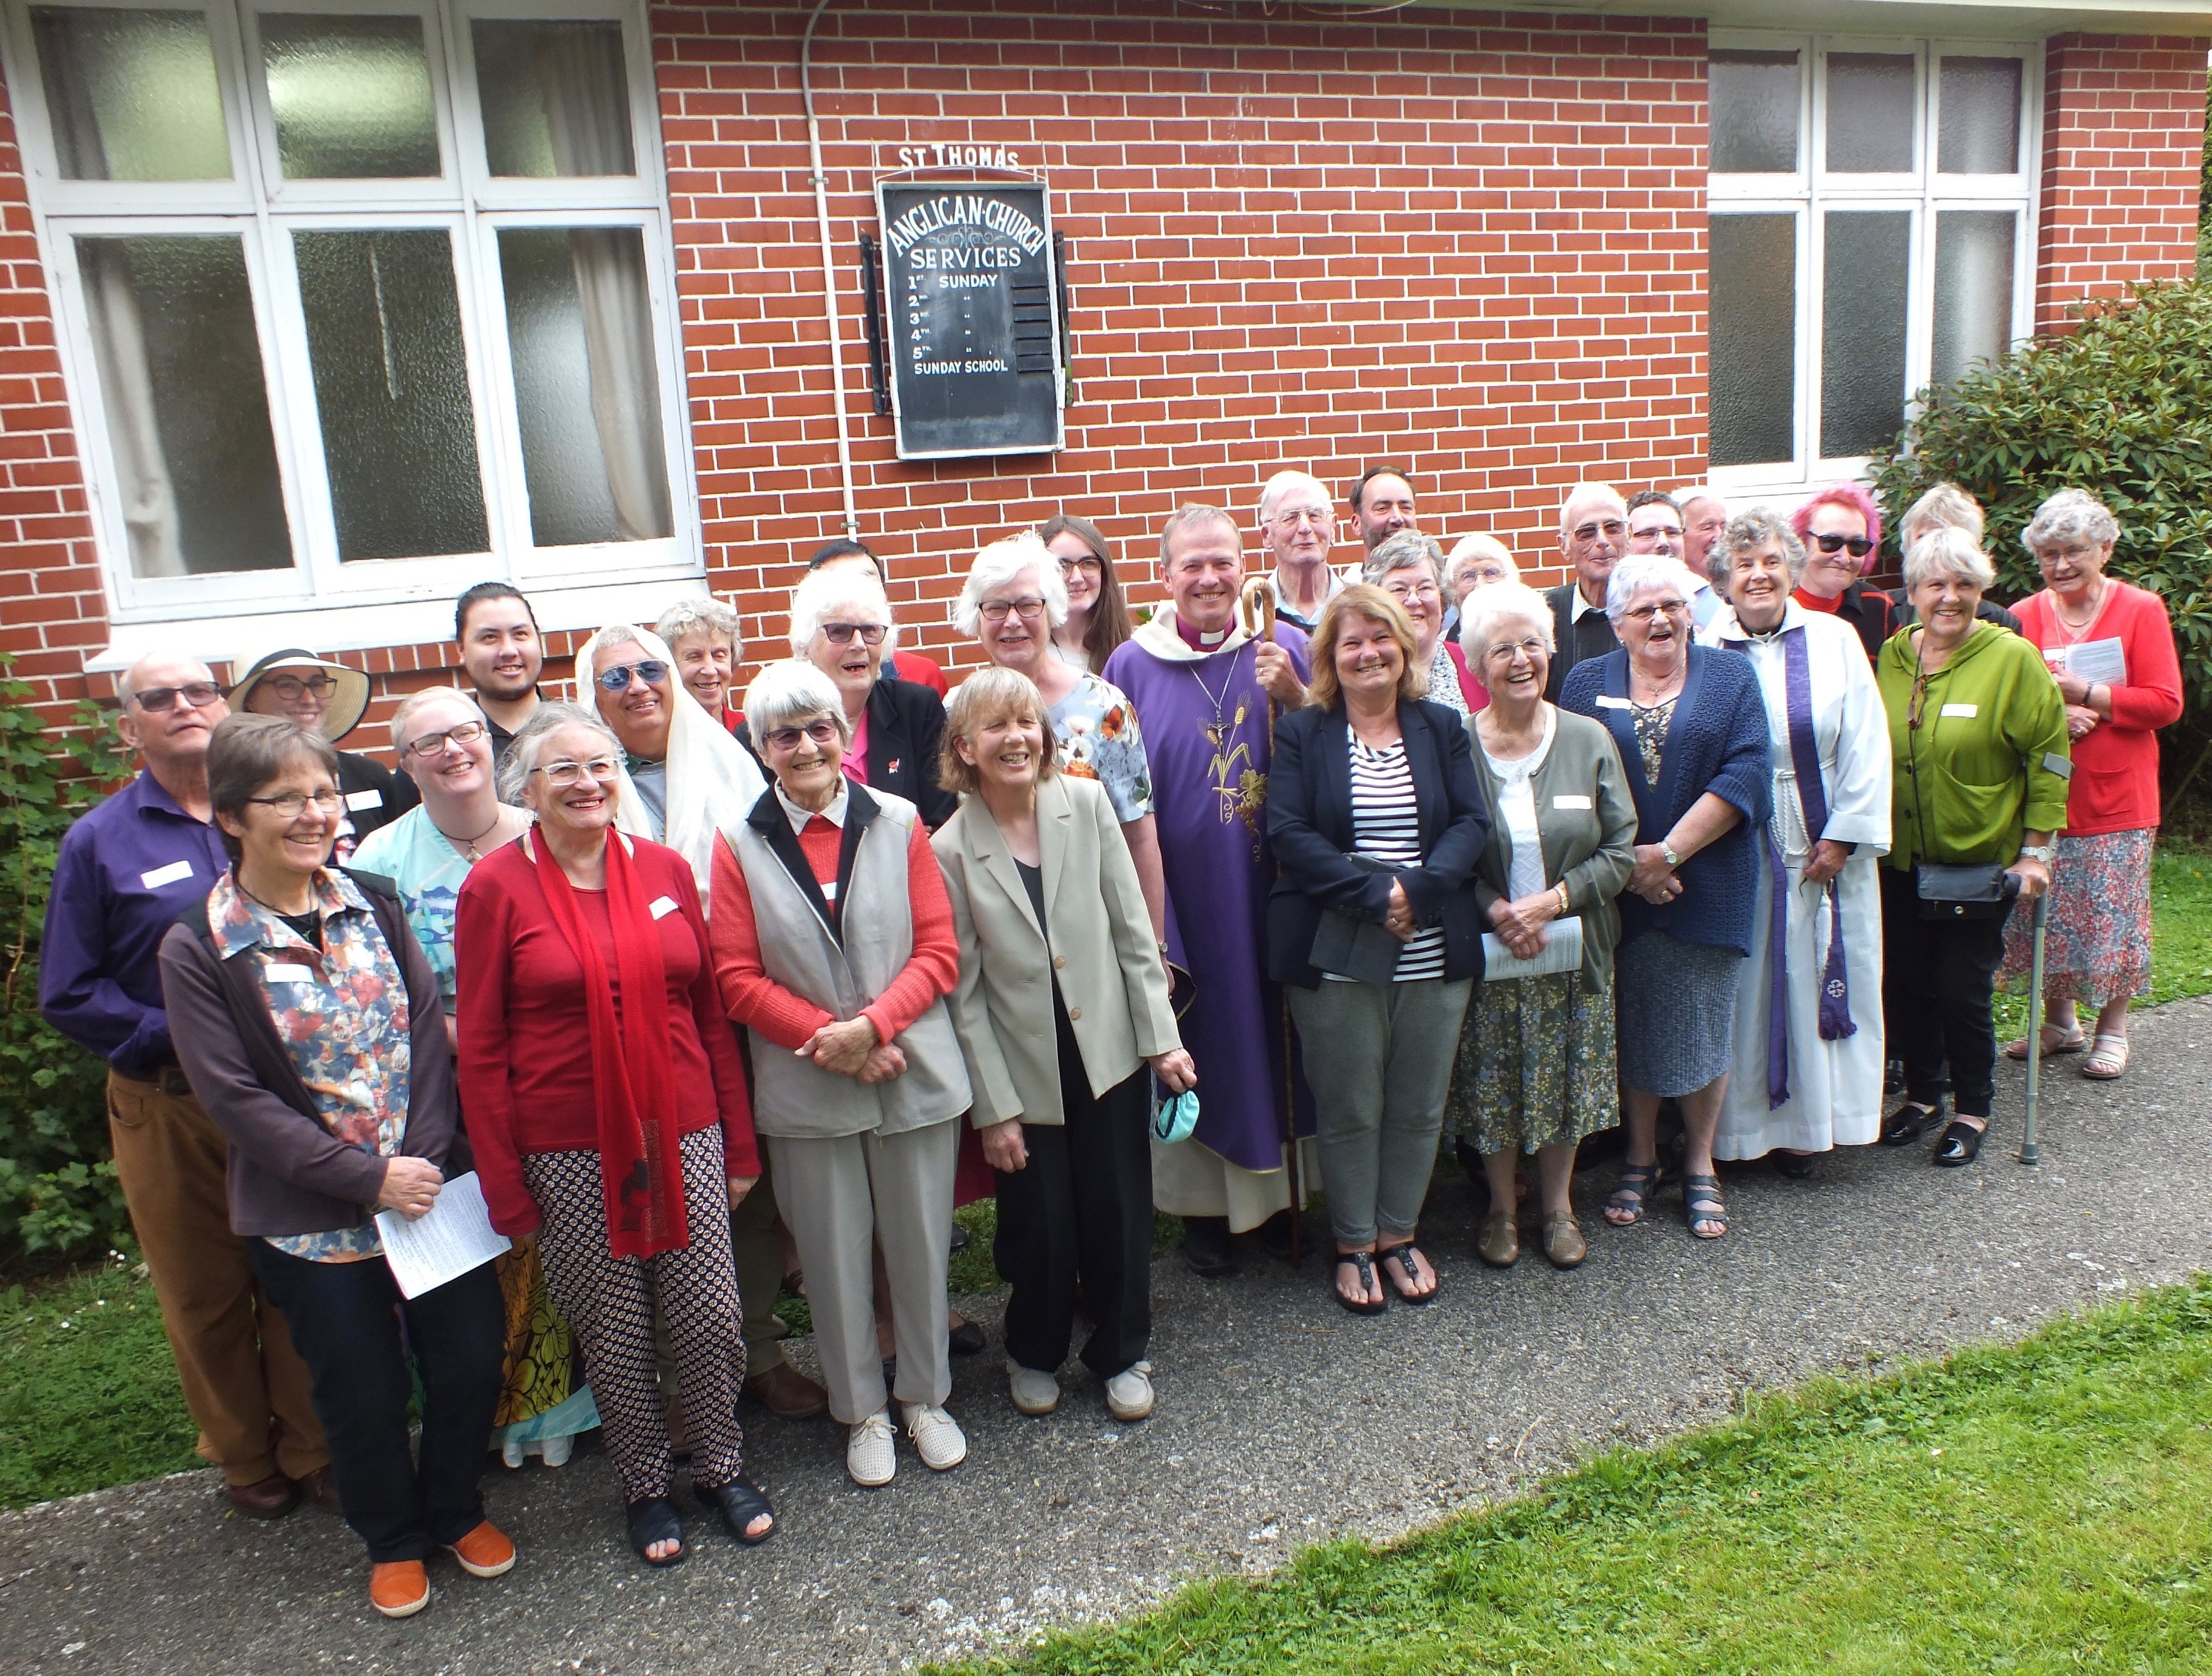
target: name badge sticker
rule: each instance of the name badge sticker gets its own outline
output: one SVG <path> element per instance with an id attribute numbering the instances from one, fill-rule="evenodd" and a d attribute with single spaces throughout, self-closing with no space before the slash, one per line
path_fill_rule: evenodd
<path id="1" fill-rule="evenodd" d="M 142 873 L 142 886 L 148 890 L 157 890 L 192 877 L 194 870 L 190 859 L 180 859 Z"/>
<path id="2" fill-rule="evenodd" d="M 1598 695 L 1595 700 L 1600 708 L 1628 710 L 1633 707 L 1630 700 L 1625 697 L 1606 695 Z"/>
<path id="3" fill-rule="evenodd" d="M 1940 716 L 1945 719 L 1974 719 L 1978 714 L 1978 705 L 1974 703 L 1945 703 L 1941 707 Z"/>
<path id="4" fill-rule="evenodd" d="M 384 800 L 380 791 L 372 788 L 344 795 L 344 804 L 348 811 L 356 812 L 367 810 L 382 808 Z"/>
<path id="5" fill-rule="evenodd" d="M 657 920 L 678 911 L 678 904 L 673 898 L 664 896 L 654 900 L 650 906 L 650 911 L 653 920 Z"/>
<path id="6" fill-rule="evenodd" d="M 1556 794 L 1553 801 L 1555 809 L 1571 811 L 1590 811 L 1594 805 L 1590 796 L 1579 794 Z"/>
<path id="7" fill-rule="evenodd" d="M 295 963 L 272 962 L 264 967 L 264 975 L 266 981 L 272 983 L 302 983 L 313 981 L 315 975 L 312 969 L 305 965 Z"/>

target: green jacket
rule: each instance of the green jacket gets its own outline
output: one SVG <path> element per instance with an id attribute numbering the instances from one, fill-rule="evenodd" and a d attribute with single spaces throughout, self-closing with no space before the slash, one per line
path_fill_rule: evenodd
<path id="1" fill-rule="evenodd" d="M 1891 730 L 1894 775 L 1893 840 L 1885 865 L 1908 871 L 1920 859 L 1939 864 L 2010 864 L 2016 859 L 2025 829 L 2057 832 L 2065 823 L 2070 757 L 2063 701 L 2041 654 L 2020 635 L 1978 621 L 1943 667 L 1928 677 L 1917 727 L 1911 726 L 1918 670 L 1913 627 L 1901 629 L 1882 646 L 1875 670 Z"/>

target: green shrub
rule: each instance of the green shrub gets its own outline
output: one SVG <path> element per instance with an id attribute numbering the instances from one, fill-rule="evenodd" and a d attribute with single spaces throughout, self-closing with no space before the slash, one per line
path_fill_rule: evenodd
<path id="1" fill-rule="evenodd" d="M 0 655 L 0 1266 L 48 1265 L 105 1251 L 127 1240 L 128 1225 L 109 1152 L 104 1092 L 105 1065 L 49 1028 L 37 1011 L 38 956 L 47 895 L 60 838 L 70 824 L 130 771 L 109 721 L 90 705 L 80 707 L 71 726 L 55 734 L 29 703 L 33 689 L 12 673 L 13 660 Z"/>

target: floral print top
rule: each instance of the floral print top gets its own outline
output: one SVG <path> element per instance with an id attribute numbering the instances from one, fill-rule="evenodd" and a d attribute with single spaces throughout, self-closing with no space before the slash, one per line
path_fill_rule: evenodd
<path id="1" fill-rule="evenodd" d="M 321 924 L 322 948 L 313 947 L 279 916 L 240 890 L 234 871 L 226 871 L 207 898 L 210 933 L 218 958 L 244 961 L 325 1127 L 339 1139 L 387 1157 L 398 1153 L 406 1128 L 411 1054 L 410 1006 L 404 977 L 359 888 L 342 873 L 325 868 L 315 876 L 313 913 Z M 264 1236 L 276 1249 L 313 1261 L 352 1261 L 382 1254 L 374 1218 L 354 1228 L 293 1236 Z"/>
<path id="2" fill-rule="evenodd" d="M 1154 811 L 1149 765 L 1133 707 L 1121 691 L 1097 675 L 1085 671 L 1068 696 L 1049 707 L 1048 718 L 1060 747 L 1060 767 L 1065 774 L 1098 781 L 1106 791 L 1118 822 L 1125 825 Z"/>

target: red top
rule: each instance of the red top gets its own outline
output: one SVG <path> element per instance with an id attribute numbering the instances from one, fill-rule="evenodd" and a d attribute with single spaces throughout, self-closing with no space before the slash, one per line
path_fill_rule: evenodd
<path id="1" fill-rule="evenodd" d="M 2157 729 L 2175 722 L 2182 713 L 2182 694 L 2177 652 L 2166 608 L 2159 595 L 2112 578 L 2097 616 L 2082 633 L 2075 635 L 2058 623 L 2051 592 L 2042 590 L 2012 607 L 2020 620 L 2022 635 L 2054 665 L 2063 660 L 2066 647 L 2118 638 L 2124 661 L 2124 680 L 2110 685 L 2112 715 L 2071 746 L 2075 773 L 2069 785 L 2066 834 L 2075 837 L 2157 827 L 2160 819 Z"/>
<path id="2" fill-rule="evenodd" d="M 942 669 L 937 663 L 925 656 L 903 650 L 895 650 L 891 657 L 896 678 L 930 687 L 941 698 L 948 695 L 949 688 L 946 677 Z"/>
<path id="3" fill-rule="evenodd" d="M 1455 639 L 1445 641 L 1447 653 L 1453 665 L 1461 693 L 1470 714 L 1480 713 L 1489 706 L 1490 697 L 1486 689 L 1469 667 L 1463 649 Z"/>
<path id="4" fill-rule="evenodd" d="M 520 1157 L 541 1152 L 599 1150 L 582 971 L 552 917 L 532 861 L 519 841 L 497 849 L 471 869 L 460 891 L 456 920 L 459 1067 L 465 1121 L 495 1229 L 514 1236 L 533 1231 L 542 1218 L 523 1181 Z M 681 1133 L 720 1123 L 727 1175 L 757 1177 L 760 1169 L 742 1063 L 716 989 L 696 882 L 684 858 L 660 845 L 635 839 L 634 863 L 648 902 L 672 900 L 676 907 L 656 918 L 666 980 L 671 1059 Z M 575 890 L 575 899 L 612 978 L 616 956 L 605 891 Z"/>
<path id="5" fill-rule="evenodd" d="M 772 1043 L 795 1051 L 822 1027 L 839 1022 L 825 1011 L 768 977 L 763 969 L 750 890 L 743 869 L 726 843 L 717 843 L 713 856 L 709 940 L 720 993 L 730 1018 L 754 1029 Z M 874 1023 L 880 1041 L 888 1042 L 913 1025 L 935 1000 L 951 993 L 959 979 L 959 947 L 946 889 L 925 826 L 917 819 L 909 841 L 908 889 L 913 949 L 904 969 L 860 1014 Z M 817 884 L 835 888 L 842 831 L 817 814 L 798 836 Z"/>

